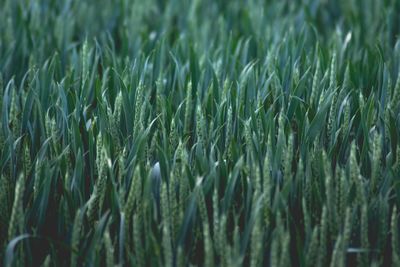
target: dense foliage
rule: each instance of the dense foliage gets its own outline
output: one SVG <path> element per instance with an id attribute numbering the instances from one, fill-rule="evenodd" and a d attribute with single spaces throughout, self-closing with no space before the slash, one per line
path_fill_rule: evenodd
<path id="1" fill-rule="evenodd" d="M 0 265 L 9 266 L 241 266 L 400 266 L 399 208 L 400 200 L 400 1 L 394 0 L 284 0 L 114 0 L 2 0 L 0 5 Z"/>

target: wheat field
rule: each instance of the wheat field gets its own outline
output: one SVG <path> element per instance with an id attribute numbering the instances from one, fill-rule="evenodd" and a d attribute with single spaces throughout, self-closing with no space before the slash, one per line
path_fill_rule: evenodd
<path id="1" fill-rule="evenodd" d="M 400 202 L 400 1 L 396 0 L 121 0 L 1 0 L 0 8 L 0 266 L 22 266 L 228 266 L 305 266 L 400 266 L 399 208 Z"/>

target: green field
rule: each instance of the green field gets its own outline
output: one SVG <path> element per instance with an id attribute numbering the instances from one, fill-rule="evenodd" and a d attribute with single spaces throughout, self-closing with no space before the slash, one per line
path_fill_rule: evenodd
<path id="1" fill-rule="evenodd" d="M 0 266 L 179 266 L 300 266 L 400 266 L 400 0 L 30 0 L 0 0 Z"/>

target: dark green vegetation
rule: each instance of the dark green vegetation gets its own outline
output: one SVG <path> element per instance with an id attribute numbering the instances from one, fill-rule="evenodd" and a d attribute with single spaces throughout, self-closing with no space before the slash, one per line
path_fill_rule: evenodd
<path id="1" fill-rule="evenodd" d="M 57 1 L 53 0 L 2 0 L 0 10 L 0 103 L 1 107 L 0 150 L 0 265 L 11 266 L 187 266 L 192 265 L 213 266 L 400 266 L 400 246 L 398 214 L 400 203 L 400 67 L 400 2 L 395 0 L 292 1 L 176 0 L 116 0 Z"/>

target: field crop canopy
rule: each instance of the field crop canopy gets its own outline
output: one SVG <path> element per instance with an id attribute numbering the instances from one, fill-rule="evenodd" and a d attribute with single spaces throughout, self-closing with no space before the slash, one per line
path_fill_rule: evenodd
<path id="1" fill-rule="evenodd" d="M 395 0 L 90 0 L 0 0 L 0 265 L 5 267 L 34 266 L 175 266 L 256 266 L 289 267 L 400 266 L 399 210 L 400 206 L 400 1 Z"/>

